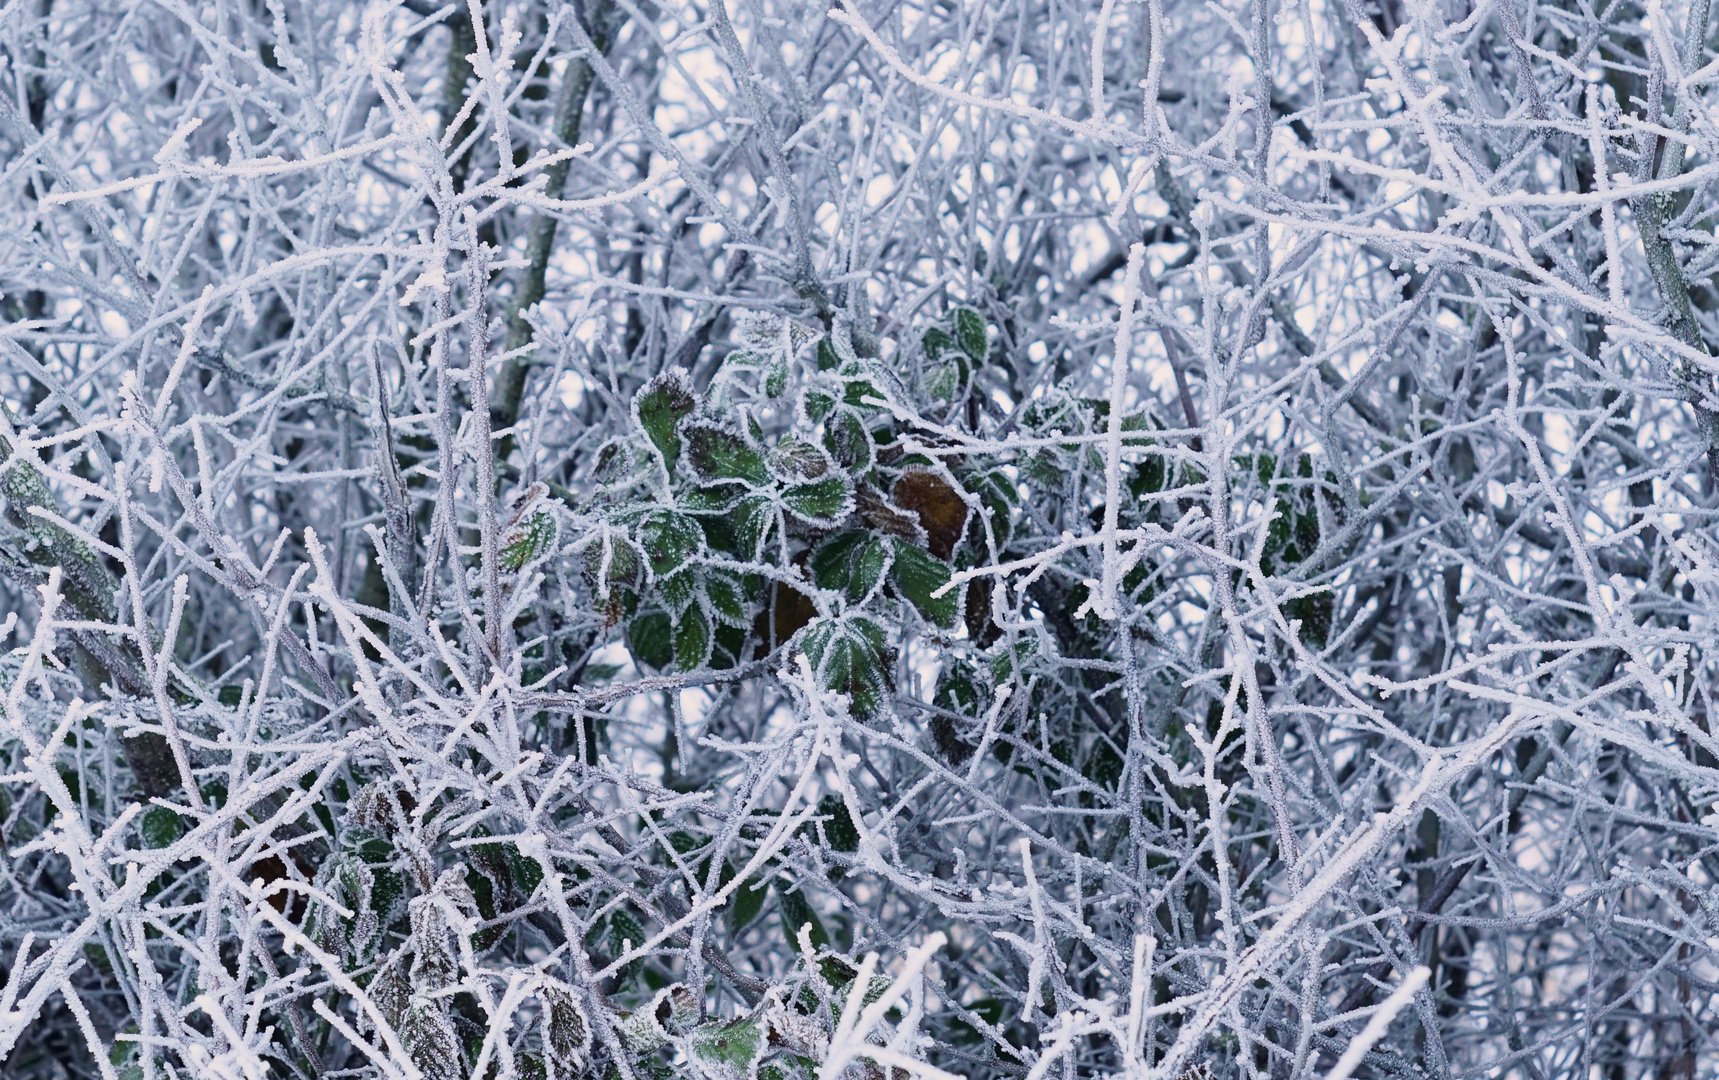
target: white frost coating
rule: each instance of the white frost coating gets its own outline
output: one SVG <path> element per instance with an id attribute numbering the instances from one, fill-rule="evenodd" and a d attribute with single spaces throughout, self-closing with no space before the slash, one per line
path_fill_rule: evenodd
<path id="1" fill-rule="evenodd" d="M 1122 498 L 1122 434 L 1126 401 L 1125 395 L 1133 365 L 1133 334 L 1140 294 L 1139 276 L 1144 270 L 1145 245 L 1136 243 L 1130 249 L 1122 283 L 1122 297 L 1112 356 L 1105 452 L 1105 506 L 1103 530 L 1103 575 L 1096 592 L 1097 602 L 1091 607 L 1103 620 L 1114 620 L 1120 614 L 1119 581 L 1126 569 L 1117 548 L 1117 531 Z"/>
<path id="2" fill-rule="evenodd" d="M 192 117 L 180 124 L 173 134 L 154 156 L 153 160 L 158 164 L 164 164 L 169 160 L 182 154 L 187 139 L 203 122 L 202 117 Z"/>
<path id="3" fill-rule="evenodd" d="M 1719 419 L 1719 98 L 1709 5 L 1117 0 L 739 2 L 299 0 L 226 5 L 55 0 L 0 11 L 0 1075 L 28 1080 L 1430 1080 L 1719 1075 L 1719 730 Z"/>
<path id="4" fill-rule="evenodd" d="M 1373 1015 L 1359 1035 L 1354 1038 L 1333 1067 L 1326 1075 L 1325 1080 L 1347 1080 L 1360 1065 L 1369 1050 L 1382 1038 L 1391 1022 L 1426 984 L 1431 976 L 1431 969 L 1423 965 L 1414 969 L 1390 995 Z"/>

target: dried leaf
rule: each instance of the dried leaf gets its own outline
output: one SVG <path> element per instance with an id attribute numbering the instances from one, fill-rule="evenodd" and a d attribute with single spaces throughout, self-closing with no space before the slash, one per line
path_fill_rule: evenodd
<path id="1" fill-rule="evenodd" d="M 939 559 L 948 561 L 965 530 L 970 510 L 960 493 L 934 471 L 920 467 L 909 467 L 896 482 L 892 491 L 893 502 L 900 509 L 914 513 L 926 533 L 928 550 Z"/>

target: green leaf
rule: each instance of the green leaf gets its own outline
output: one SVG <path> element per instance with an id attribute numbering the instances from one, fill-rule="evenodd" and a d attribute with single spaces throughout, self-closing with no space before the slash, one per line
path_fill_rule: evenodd
<path id="1" fill-rule="evenodd" d="M 789 373 L 788 364 L 784 361 L 779 361 L 770 368 L 765 380 L 764 387 L 766 396 L 772 399 L 779 398 L 786 389 Z"/>
<path id="2" fill-rule="evenodd" d="M 811 524 L 832 524 L 852 512 L 854 505 L 851 483 L 845 476 L 831 476 L 810 483 L 792 486 L 784 492 L 783 502 L 792 513 Z"/>
<path id="3" fill-rule="evenodd" d="M 611 679 L 621 671 L 623 665 L 599 663 L 588 663 L 583 670 L 579 680 L 581 685 L 592 686 L 601 684 Z"/>
<path id="4" fill-rule="evenodd" d="M 777 880 L 774 887 L 783 931 L 793 952 L 799 951 L 798 931 L 805 926 L 810 925 L 809 936 L 814 949 L 827 947 L 831 941 L 828 934 L 803 892 L 798 890 L 789 891 L 791 886 L 783 880 Z"/>
<path id="5" fill-rule="evenodd" d="M 875 412 L 880 406 L 876 403 L 886 399 L 868 379 L 856 378 L 846 381 L 842 402 L 851 407 L 860 409 L 870 413 Z"/>
<path id="6" fill-rule="evenodd" d="M 951 589 L 939 596 L 932 595 L 951 580 L 952 574 L 950 567 L 921 549 L 896 539 L 892 579 L 897 590 L 929 621 L 941 626 L 951 626 L 959 611 L 959 590 Z"/>
<path id="7" fill-rule="evenodd" d="M 758 495 L 741 500 L 732 513 L 733 521 L 741 555 L 748 559 L 755 558 L 775 521 L 775 509 L 772 500 L 766 496 Z"/>
<path id="8" fill-rule="evenodd" d="M 829 337 L 825 336 L 818 343 L 816 350 L 817 366 L 820 371 L 833 369 L 839 366 L 841 359 Z"/>
<path id="9" fill-rule="evenodd" d="M 616 539 L 606 545 L 597 542 L 586 548 L 582 570 L 582 575 L 587 585 L 594 590 L 602 590 L 605 585 L 611 590 L 617 586 L 628 587 L 637 586 L 641 567 L 638 553 L 632 544 Z M 607 567 L 604 566 L 605 549 L 607 553 Z"/>
<path id="10" fill-rule="evenodd" d="M 140 823 L 140 833 L 145 846 L 151 849 L 161 849 L 169 846 L 183 836 L 183 821 L 177 813 L 164 807 L 153 807 L 144 814 Z"/>
<path id="11" fill-rule="evenodd" d="M 876 623 L 864 617 L 849 616 L 841 618 L 819 618 L 809 623 L 802 634 L 801 647 L 824 685 L 828 688 L 848 695 L 856 716 L 872 715 L 881 704 L 887 680 L 885 665 L 886 635 Z"/>
<path id="12" fill-rule="evenodd" d="M 956 345 L 956 339 L 943 327 L 934 325 L 924 332 L 921 343 L 923 352 L 927 360 L 935 362 L 940 358 L 943 352 Z"/>
<path id="13" fill-rule="evenodd" d="M 997 470 L 966 481 L 968 489 L 978 494 L 984 507 L 990 511 L 989 524 L 999 548 L 1006 544 L 1011 534 L 1011 510 L 1020 500 L 1014 484 L 1006 474 Z"/>
<path id="14" fill-rule="evenodd" d="M 832 849 L 841 852 L 854 852 L 858 848 L 859 834 L 845 801 L 840 795 L 832 793 L 824 796 L 819 802 L 818 814 L 826 818 L 821 824 L 825 838 Z"/>
<path id="15" fill-rule="evenodd" d="M 704 666 L 709 659 L 712 641 L 710 624 L 702 609 L 695 605 L 688 608 L 674 629 L 674 657 L 677 668 L 684 671 L 695 670 Z"/>
<path id="16" fill-rule="evenodd" d="M 659 670 L 668 668 L 672 662 L 674 653 L 673 624 L 669 614 L 659 611 L 639 616 L 633 619 L 628 628 L 628 648 L 634 660 L 642 666 Z"/>
<path id="17" fill-rule="evenodd" d="M 946 662 L 939 674 L 933 697 L 933 704 L 940 708 L 969 716 L 974 715 L 981 706 L 983 690 L 977 670 L 965 661 L 957 659 L 950 662 Z"/>
<path id="18" fill-rule="evenodd" d="M 807 390 L 801 400 L 801 410 L 808 424 L 815 425 L 821 422 L 836 404 L 836 398 L 829 393 L 819 390 Z"/>
<path id="19" fill-rule="evenodd" d="M 768 892 L 756 878 L 749 877 L 739 885 L 732 894 L 728 917 L 730 933 L 737 935 L 753 922 L 762 910 Z"/>
<path id="20" fill-rule="evenodd" d="M 1303 638 L 1319 647 L 1324 646 L 1330 631 L 1334 612 L 1334 597 L 1329 590 L 1291 599 L 1284 604 L 1284 616 L 1290 620 L 1301 620 L 1301 633 Z"/>
<path id="21" fill-rule="evenodd" d="M 722 514 L 731 511 L 748 490 L 743 484 L 734 482 L 723 482 L 682 492 L 678 498 L 678 504 L 683 511 L 696 514 Z"/>
<path id="22" fill-rule="evenodd" d="M 643 927 L 629 911 L 622 907 L 617 907 L 611 911 L 608 917 L 609 947 L 614 956 L 619 957 L 631 949 L 644 945 L 647 936 Z"/>
<path id="23" fill-rule="evenodd" d="M 1130 493 L 1138 500 L 1165 490 L 1167 478 L 1166 458 L 1159 453 L 1149 453 L 1134 468 L 1126 480 Z"/>
<path id="24" fill-rule="evenodd" d="M 855 413 L 847 409 L 842 409 L 830 416 L 825 422 L 824 446 L 834 460 L 850 473 L 861 473 L 871 468 L 874 458 L 873 442 L 864 424 Z"/>
<path id="25" fill-rule="evenodd" d="M 685 514 L 664 510 L 658 510 L 646 515 L 639 524 L 639 539 L 654 576 L 661 578 L 671 573 L 682 565 L 688 557 L 698 551 L 703 539 L 703 533 L 695 520 Z"/>
<path id="26" fill-rule="evenodd" d="M 737 626 L 719 621 L 713 632 L 714 643 L 710 663 L 711 668 L 723 670 L 736 666 L 745 651 L 749 627 Z"/>
<path id="27" fill-rule="evenodd" d="M 542 865 L 534 858 L 529 858 L 519 853 L 516 845 L 509 844 L 507 848 L 507 857 L 509 872 L 521 900 L 527 899 L 533 894 L 543 878 Z"/>
<path id="28" fill-rule="evenodd" d="M 862 599 L 874 589 L 888 571 L 893 561 L 891 546 L 883 540 L 874 537 L 860 551 L 853 565 L 853 572 L 848 589 L 850 597 L 856 601 Z"/>
<path id="29" fill-rule="evenodd" d="M 662 579 L 658 583 L 657 597 L 672 617 L 678 619 L 695 600 L 698 584 L 697 575 L 691 570 L 676 573 Z"/>
<path id="30" fill-rule="evenodd" d="M 555 518 L 548 513 L 540 511 L 513 526 L 504 537 L 499 557 L 503 568 L 509 571 L 517 571 L 549 550 L 556 538 Z"/>
<path id="31" fill-rule="evenodd" d="M 706 575 L 704 580 L 705 592 L 713 612 L 719 620 L 737 626 L 747 625 L 749 612 L 738 581 L 725 574 L 713 572 Z"/>
<path id="32" fill-rule="evenodd" d="M 1093 746 L 1082 771 L 1084 776 L 1099 786 L 1113 789 L 1123 773 L 1124 761 L 1107 740 L 1099 739 Z"/>
<path id="33" fill-rule="evenodd" d="M 814 582 L 822 588 L 844 590 L 848 587 L 852 570 L 852 562 L 868 535 L 864 530 L 851 530 L 829 536 L 814 549 L 809 560 Z"/>
<path id="34" fill-rule="evenodd" d="M 923 386 L 926 396 L 933 401 L 950 402 L 958 395 L 961 386 L 962 364 L 953 362 L 939 364 L 925 373 Z"/>
<path id="35" fill-rule="evenodd" d="M 964 307 L 955 309 L 953 316 L 956 343 L 967 356 L 977 362 L 983 362 L 987 352 L 987 338 L 985 321 L 976 311 Z"/>
<path id="36" fill-rule="evenodd" d="M 693 411 L 698 400 L 687 373 L 675 368 L 658 376 L 645 385 L 634 398 L 635 414 L 640 427 L 661 454 L 666 465 L 672 470 L 681 448 L 676 429 L 680 419 Z"/>
<path id="37" fill-rule="evenodd" d="M 993 683 L 999 685 L 1009 680 L 1014 671 L 1017 662 L 1024 662 L 1037 651 L 1037 644 L 1032 638 L 1019 642 L 1012 651 L 1004 647 L 990 662 Z"/>
<path id="38" fill-rule="evenodd" d="M 866 530 L 853 530 L 829 537 L 813 551 L 810 561 L 814 581 L 822 588 L 840 590 L 852 601 L 858 601 L 868 594 L 887 571 L 892 557 L 889 545 Z"/>
<path id="39" fill-rule="evenodd" d="M 765 1046 L 764 1034 L 759 1024 L 749 1019 L 739 1019 L 727 1024 L 707 1023 L 694 1030 L 689 1039 L 691 1055 L 700 1066 L 699 1071 L 710 1080 L 751 1080 Z"/>
<path id="40" fill-rule="evenodd" d="M 706 483 L 726 479 L 740 479 L 758 486 L 767 485 L 769 478 L 762 454 L 737 434 L 710 424 L 686 425 L 684 435 L 687 443 L 689 464 Z"/>

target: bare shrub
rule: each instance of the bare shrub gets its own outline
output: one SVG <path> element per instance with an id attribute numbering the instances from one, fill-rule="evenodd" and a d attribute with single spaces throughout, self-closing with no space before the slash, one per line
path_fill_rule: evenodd
<path id="1" fill-rule="evenodd" d="M 0 572 L 0 827 L 0 1048 L 6 1076 L 834 1080 L 838 1077 L 1690 1077 L 1714 1074 L 1719 750 L 1713 727 L 1719 272 L 1716 82 L 1707 1 L 1572 3 L 962 0 L 457 2 L 18 0 L 0 7 Z"/>

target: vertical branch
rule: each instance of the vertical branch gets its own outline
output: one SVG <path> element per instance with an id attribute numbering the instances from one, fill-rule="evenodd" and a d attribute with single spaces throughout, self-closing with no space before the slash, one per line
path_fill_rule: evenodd
<path id="1" fill-rule="evenodd" d="M 474 494 L 480 536 L 486 644 L 490 662 L 504 672 L 511 654 L 512 629 L 501 625 L 507 609 L 499 583 L 495 473 L 487 367 L 488 347 L 488 249 L 472 228 L 467 263 L 469 297 L 467 383 L 471 395 L 472 449 L 475 461 Z"/>
<path id="2" fill-rule="evenodd" d="M 530 344 L 534 333 L 525 313 L 544 298 L 547 267 L 558 231 L 559 217 L 548 212 L 534 215 L 526 233 L 525 267 L 519 278 L 507 312 L 505 350 L 510 355 Z M 593 79 L 593 67 L 582 52 L 570 58 L 563 76 L 552 123 L 558 150 L 578 145 L 586 102 Z M 498 371 L 491 409 L 491 429 L 503 431 L 517 423 L 532 359 L 530 355 L 511 355 Z M 605 52 L 616 30 L 612 26 L 612 0 L 593 0 L 589 11 L 591 48 Z M 544 169 L 543 196 L 557 200 L 563 196 L 572 161 L 560 160 Z M 510 435 L 497 450 L 504 460 L 515 441 Z"/>
<path id="3" fill-rule="evenodd" d="M 1666 312 L 1669 328 L 1680 343 L 1705 356 L 1712 354 L 1700 327 L 1675 249 L 1664 233 L 1677 195 L 1670 189 L 1637 198 L 1632 202 L 1648 267 Z M 1682 84 L 1703 62 L 1712 0 L 1692 0 L 1680 59 L 1663 55 L 1656 42 L 1652 49 L 1658 61 L 1653 67 L 1655 78 L 1663 78 L 1662 70 L 1676 59 L 1679 69 L 1671 130 L 1680 136 L 1689 130 L 1689 90 Z M 1712 482 L 1719 485 L 1719 415 L 1702 403 L 1711 391 L 1712 376 L 1686 360 L 1674 366 L 1672 374 L 1703 425 Z M 1682 175 L 1686 144 L 1680 138 L 1652 140 L 1660 149 L 1658 168 L 1644 161 L 1643 168 L 1653 168 L 1654 179 L 1669 180 Z M 1656 0 L 1648 4 L 1657 23 L 1665 19 L 1664 10 Z M 1651 91 L 1657 112 L 1657 91 Z"/>
<path id="4" fill-rule="evenodd" d="M 1109 394 L 1109 412 L 1106 433 L 1105 499 L 1102 550 L 1102 577 L 1095 595 L 1098 601 L 1091 607 L 1104 620 L 1118 619 L 1121 613 L 1120 582 L 1124 573 L 1117 547 L 1117 533 L 1123 486 L 1122 437 L 1126 390 L 1132 370 L 1133 335 L 1145 258 L 1145 245 L 1137 242 L 1130 249 L 1122 287 L 1121 305 L 1114 341 Z"/>

